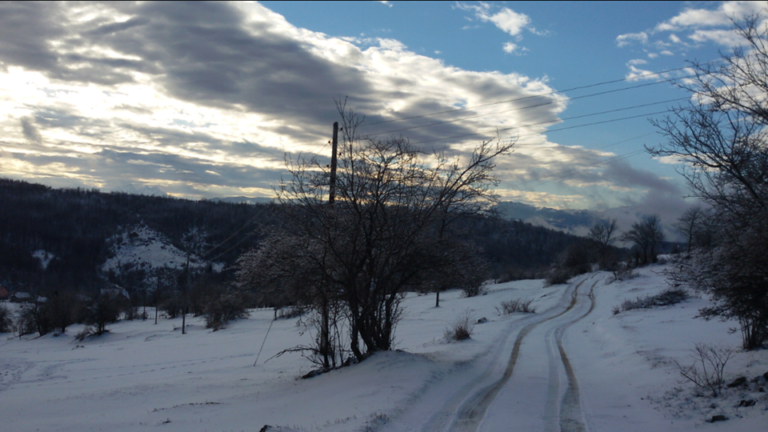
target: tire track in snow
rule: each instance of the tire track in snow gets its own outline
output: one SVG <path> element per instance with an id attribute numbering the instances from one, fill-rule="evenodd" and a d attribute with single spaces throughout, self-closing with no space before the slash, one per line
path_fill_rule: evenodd
<path id="1" fill-rule="evenodd" d="M 459 409 L 456 419 L 449 429 L 452 432 L 473 432 L 477 430 L 485 415 L 489 407 L 495 399 L 499 392 L 509 380 L 513 373 L 515 365 L 519 356 L 522 343 L 525 337 L 538 325 L 561 316 L 573 309 L 577 302 L 578 298 L 577 294 L 579 287 L 588 279 L 584 279 L 576 285 L 573 291 L 571 301 L 567 308 L 563 311 L 553 316 L 532 323 L 523 328 L 518 334 L 515 340 L 514 346 L 505 370 L 501 378 L 493 384 L 482 389 L 469 398 Z"/>
<path id="2" fill-rule="evenodd" d="M 572 366 L 563 345 L 563 341 L 565 330 L 591 313 L 595 307 L 594 289 L 599 280 L 592 284 L 588 297 L 590 301 L 590 307 L 585 314 L 554 329 L 555 341 L 561 362 L 566 373 L 567 387 L 560 404 L 558 416 L 553 415 L 557 410 L 557 399 L 559 395 L 559 378 L 557 374 L 553 353 L 548 349 L 548 354 L 550 358 L 550 378 L 546 411 L 546 431 L 577 432 L 586 432 L 586 427 L 582 410 L 578 383 Z M 574 302 L 578 294 L 574 290 Z M 559 417 L 559 429 L 556 422 Z"/>

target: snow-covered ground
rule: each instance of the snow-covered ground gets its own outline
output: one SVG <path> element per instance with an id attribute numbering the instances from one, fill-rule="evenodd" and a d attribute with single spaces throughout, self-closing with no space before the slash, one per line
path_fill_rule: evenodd
<path id="1" fill-rule="evenodd" d="M 736 324 L 692 318 L 707 301 L 696 297 L 678 305 L 612 314 L 612 308 L 626 299 L 655 294 L 666 287 L 660 265 L 640 270 L 638 278 L 609 284 L 610 274 L 594 273 L 573 278 L 570 284 L 544 288 L 541 281 L 520 281 L 489 286 L 487 295 L 465 299 L 456 291 L 441 294 L 441 307 L 434 308 L 434 295 L 409 294 L 404 301 L 406 313 L 397 330 L 397 351 L 377 354 L 363 363 L 305 380 L 296 379 L 313 368 L 308 361 L 293 353 L 270 359 L 281 350 L 310 341 L 293 318 L 274 321 L 257 366 L 252 365 L 272 320 L 272 310 L 253 311 L 250 318 L 232 323 L 227 329 L 215 332 L 204 329 L 202 319 L 192 319 L 188 335 L 179 333 L 180 320 L 118 322 L 110 327 L 111 333 L 79 343 L 73 337 L 82 327 L 73 325 L 65 335 L 15 338 L 8 334 L 0 335 L 0 431 L 260 431 L 265 424 L 284 431 L 381 431 L 495 430 L 687 431 L 693 429 L 732 431 L 765 431 L 768 424 L 768 398 L 754 386 L 729 389 L 719 398 L 697 397 L 691 384 L 681 381 L 675 361 L 691 364 L 690 351 L 698 341 L 736 349 L 725 370 L 728 381 L 742 374 L 750 379 L 768 372 L 768 351 L 741 352 L 739 334 L 727 331 Z M 489 321 L 476 325 L 470 341 L 448 342 L 442 336 L 458 315 L 468 311 L 476 320 L 485 317 Z M 495 309 L 504 299 L 533 299 L 537 313 L 499 316 Z M 725 422 L 707 423 L 717 413 L 729 418 Z M 754 407 L 736 407 L 741 400 L 756 400 Z"/>

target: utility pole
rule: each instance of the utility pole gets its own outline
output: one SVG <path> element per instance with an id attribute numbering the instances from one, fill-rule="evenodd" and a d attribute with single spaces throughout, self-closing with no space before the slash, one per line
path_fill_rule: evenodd
<path id="1" fill-rule="evenodd" d="M 336 177 L 337 163 L 338 130 L 338 122 L 334 122 L 333 125 L 332 154 L 331 161 L 330 174 L 329 197 L 329 205 L 333 205 L 335 198 Z"/>
<path id="2" fill-rule="evenodd" d="M 330 364 L 329 357 L 330 351 L 329 306 L 327 283 L 323 280 L 321 289 L 322 313 L 321 338 L 320 345 L 320 350 L 323 357 L 323 365 L 325 369 L 330 369 Z M 330 171 L 329 196 L 329 206 L 333 206 L 335 199 L 336 173 L 337 167 L 338 128 L 338 122 L 333 122 L 332 153 Z"/>

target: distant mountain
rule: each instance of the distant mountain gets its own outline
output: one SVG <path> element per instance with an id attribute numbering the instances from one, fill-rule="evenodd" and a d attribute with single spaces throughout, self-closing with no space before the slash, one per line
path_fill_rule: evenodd
<path id="1" fill-rule="evenodd" d="M 537 207 L 517 202 L 501 202 L 494 207 L 504 219 L 511 220 L 519 220 L 530 224 L 560 231 L 575 235 L 585 236 L 593 225 L 598 221 L 610 219 L 616 219 L 620 231 L 628 230 L 632 224 L 650 213 L 641 205 L 612 208 L 600 211 L 586 210 L 564 210 L 542 207 Z M 673 226 L 679 216 L 678 212 L 673 211 L 658 214 L 661 220 L 663 230 L 668 240 L 675 241 L 680 240 L 680 235 Z"/>
<path id="2" fill-rule="evenodd" d="M 238 196 L 239 197 L 234 197 L 212 198 L 207 200 L 209 201 L 231 203 L 239 204 L 237 203 L 258 204 L 268 204 L 274 202 L 274 198 L 260 197 L 252 197 Z"/>

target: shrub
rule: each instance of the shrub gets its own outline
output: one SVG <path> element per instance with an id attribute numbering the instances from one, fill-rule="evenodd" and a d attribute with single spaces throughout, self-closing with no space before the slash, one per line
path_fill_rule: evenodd
<path id="1" fill-rule="evenodd" d="M 692 355 L 694 362 L 691 366 L 687 367 L 680 365 L 676 360 L 675 362 L 682 377 L 692 382 L 699 388 L 706 391 L 711 391 L 713 397 L 717 397 L 721 391 L 724 384 L 724 369 L 733 352 L 730 348 L 715 347 L 705 344 L 696 344 Z M 700 371 L 698 365 L 702 366 Z"/>
<path id="2" fill-rule="evenodd" d="M 212 328 L 214 331 L 225 328 L 229 321 L 241 318 L 245 318 L 249 316 L 241 295 L 236 290 L 228 290 L 213 300 L 205 306 L 205 314 L 206 328 Z"/>
<path id="3" fill-rule="evenodd" d="M 447 328 L 444 335 L 446 339 L 458 341 L 469 339 L 473 331 L 474 326 L 472 322 L 473 321 L 469 311 L 465 311 L 458 316 L 451 327 Z"/>
<path id="4" fill-rule="evenodd" d="M 535 309 L 530 306 L 533 300 L 524 301 L 517 299 L 512 299 L 514 300 L 503 301 L 500 305 L 496 307 L 497 312 L 501 315 L 505 315 L 510 314 L 516 312 L 531 313 L 535 313 Z"/>
<path id="5" fill-rule="evenodd" d="M 13 331 L 13 321 L 11 312 L 4 306 L 0 304 L 0 333 L 7 333 Z"/>
<path id="6" fill-rule="evenodd" d="M 35 319 L 35 316 L 32 305 L 25 305 L 19 310 L 18 315 L 15 321 L 14 331 L 19 337 L 37 332 L 37 327 Z"/>
<path id="7" fill-rule="evenodd" d="M 88 326 L 85 326 L 82 331 L 76 334 L 75 337 L 76 340 L 81 342 L 87 337 L 92 335 L 93 333 L 92 329 Z"/>
<path id="8" fill-rule="evenodd" d="M 624 265 L 612 271 L 613 276 L 610 282 L 630 280 L 638 276 L 634 271 L 632 267 L 627 265 Z"/>
<path id="9" fill-rule="evenodd" d="M 100 335 L 108 331 L 105 325 L 118 321 L 120 312 L 119 300 L 112 298 L 108 295 L 101 295 L 95 303 L 90 307 L 86 319 L 86 323 L 93 326 L 93 334 Z"/>
<path id="10" fill-rule="evenodd" d="M 17 325 L 17 331 L 20 336 L 37 332 L 41 337 L 53 330 L 53 324 L 50 319 L 48 310 L 44 303 L 36 303 L 25 304 L 20 310 Z"/>
<path id="11" fill-rule="evenodd" d="M 613 308 L 613 314 L 615 315 L 621 312 L 636 309 L 640 309 L 649 308 L 672 305 L 679 303 L 689 298 L 688 292 L 684 289 L 677 287 L 672 287 L 666 289 L 654 296 L 639 297 L 635 300 L 626 300 L 619 306 Z"/>
<path id="12" fill-rule="evenodd" d="M 560 267 L 553 267 L 548 273 L 545 278 L 545 285 L 548 286 L 567 283 L 570 278 L 574 276 L 570 270 L 566 268 Z"/>

